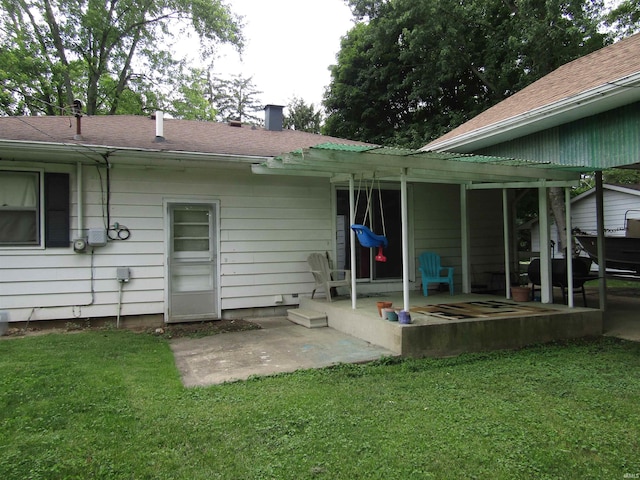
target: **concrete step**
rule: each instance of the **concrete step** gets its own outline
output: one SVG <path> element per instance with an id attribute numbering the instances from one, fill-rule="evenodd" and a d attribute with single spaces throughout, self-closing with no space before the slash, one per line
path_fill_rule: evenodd
<path id="1" fill-rule="evenodd" d="M 316 328 L 328 326 L 326 314 L 304 309 L 291 309 L 287 311 L 289 320 L 297 324 L 310 328 Z"/>

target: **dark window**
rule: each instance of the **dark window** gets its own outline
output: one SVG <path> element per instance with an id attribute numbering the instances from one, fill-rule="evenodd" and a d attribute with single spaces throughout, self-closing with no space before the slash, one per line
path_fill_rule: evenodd
<path id="1" fill-rule="evenodd" d="M 0 175 L 0 246 L 40 245 L 39 222 L 39 202 L 39 173 L 33 172 L 2 171 Z"/>
<path id="2" fill-rule="evenodd" d="M 36 172 L 0 171 L 0 246 L 39 246 L 42 242 L 40 229 L 41 221 L 41 215 L 44 215 L 44 243 L 46 247 L 68 247 L 70 243 L 69 234 L 70 221 L 69 216 L 70 212 L 69 175 L 58 173 L 44 173 L 44 211 L 40 210 L 40 174 Z"/>
<path id="3" fill-rule="evenodd" d="M 58 173 L 45 173 L 45 184 L 45 247 L 49 248 L 54 247 L 69 247 L 70 243 L 69 231 L 70 229 L 70 220 L 69 175 Z"/>

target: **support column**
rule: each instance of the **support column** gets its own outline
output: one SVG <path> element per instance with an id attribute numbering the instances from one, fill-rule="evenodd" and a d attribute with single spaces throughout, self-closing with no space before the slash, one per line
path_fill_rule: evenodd
<path id="1" fill-rule="evenodd" d="M 354 230 L 349 228 L 350 235 L 350 258 L 351 290 L 352 309 L 356 310 L 356 250 L 355 246 L 356 238 Z M 349 177 L 349 208 L 350 222 L 349 227 L 355 224 L 355 207 L 354 184 L 354 176 L 352 173 Z"/>
<path id="2" fill-rule="evenodd" d="M 604 209 L 603 186 L 602 171 L 595 172 L 596 202 L 596 214 L 597 224 L 598 250 L 597 252 L 599 271 L 598 275 L 599 279 L 599 290 L 600 308 L 602 311 L 606 311 L 607 302 L 606 293 L 606 265 L 604 225 Z"/>
<path id="3" fill-rule="evenodd" d="M 508 197 L 508 193 L 507 189 L 502 189 L 503 217 L 503 231 L 505 263 L 504 267 L 505 271 L 505 295 L 507 299 L 511 299 L 510 278 L 511 280 L 510 263 L 509 220 Z M 517 272 L 518 276 L 519 272 Z"/>
<path id="4" fill-rule="evenodd" d="M 468 215 L 468 192 L 466 184 L 460 185 L 461 230 L 462 278 L 462 292 L 466 294 L 471 293 L 470 256 L 470 239 Z"/>
<path id="5" fill-rule="evenodd" d="M 401 174 L 401 214 L 402 236 L 402 262 L 403 292 L 403 302 L 405 311 L 409 311 L 410 307 L 409 284 L 409 270 L 410 266 L 409 257 L 409 241 L 408 218 L 408 206 L 407 183 L 407 169 L 403 167 Z"/>
<path id="6" fill-rule="evenodd" d="M 574 305 L 574 294 L 573 271 L 573 262 L 572 239 L 571 214 L 571 210 L 570 191 L 568 187 L 565 187 L 565 214 L 566 236 L 565 234 L 566 242 L 565 257 L 567 264 L 567 271 L 568 289 L 567 293 L 568 297 L 568 306 L 573 309 Z"/>
<path id="7" fill-rule="evenodd" d="M 547 195 L 547 187 L 542 186 L 538 188 L 538 193 L 540 238 L 540 266 L 541 288 L 541 303 L 553 303 L 553 293 L 551 280 L 550 242 L 549 213 Z"/>

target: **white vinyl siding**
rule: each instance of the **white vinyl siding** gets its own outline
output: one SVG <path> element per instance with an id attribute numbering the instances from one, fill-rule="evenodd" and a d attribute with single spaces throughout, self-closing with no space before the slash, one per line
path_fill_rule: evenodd
<path id="1" fill-rule="evenodd" d="M 640 192 L 632 190 L 626 192 L 610 189 L 605 187 L 603 192 L 604 204 L 604 227 L 607 235 L 618 236 L 625 236 L 625 214 L 630 210 L 636 210 L 628 213 L 627 218 L 640 218 Z M 583 198 L 581 198 L 572 204 L 572 219 L 573 227 L 577 227 L 586 232 L 595 234 L 597 230 L 596 217 L 595 192 Z"/>
<path id="2" fill-rule="evenodd" d="M 423 251 L 430 251 L 440 254 L 442 265 L 454 267 L 454 281 L 458 292 L 462 281 L 460 189 L 459 185 L 433 184 L 415 184 L 414 189 L 414 240 L 416 259 L 416 279 L 420 280 L 417 258 Z M 488 283 L 492 271 L 504 270 L 503 230 L 502 217 L 502 192 L 498 190 L 476 190 L 468 192 L 470 240 L 471 270 L 472 283 Z"/>
<path id="3" fill-rule="evenodd" d="M 105 247 L 95 247 L 93 259 L 93 296 L 92 289 L 91 247 L 84 253 L 75 253 L 72 248 L 45 250 L 14 249 L 9 253 L 0 250 L 0 307 L 10 310 L 10 321 L 116 316 L 118 297 L 117 266 L 130 267 L 131 279 L 123 288 L 121 315 L 163 314 L 165 298 L 165 232 L 163 202 L 165 198 L 182 199 L 213 198 L 220 202 L 220 289 L 222 310 L 244 308 L 275 306 L 276 297 L 283 295 L 285 305 L 298 303 L 295 295 L 309 295 L 314 284 L 305 259 L 310 253 L 329 251 L 333 248 L 332 235 L 331 188 L 328 180 L 254 175 L 248 170 L 199 170 L 141 169 L 114 165 L 111 171 L 110 200 L 110 223 L 128 227 L 131 237 L 122 241 L 110 241 Z M 103 198 L 106 194 L 104 169 L 101 180 L 95 167 L 86 164 L 83 168 L 84 229 L 103 228 L 106 222 Z M 58 167 L 71 173 L 72 238 L 86 235 L 86 231 L 78 233 L 75 167 Z"/>
<path id="4" fill-rule="evenodd" d="M 606 236 L 625 236 L 625 217 L 635 219 L 640 218 L 640 191 L 605 185 L 603 190 L 604 210 L 604 227 Z M 595 191 L 581 195 L 572 200 L 571 211 L 572 229 L 578 229 L 589 234 L 597 234 L 596 201 Z M 550 225 L 551 233 L 551 238 L 555 243 L 553 254 L 557 257 L 561 257 L 563 253 L 559 251 L 559 237 L 555 223 Z M 536 222 L 531 228 L 532 251 L 539 251 L 540 247 L 539 240 L 539 227 Z"/>
<path id="5" fill-rule="evenodd" d="M 128 227 L 131 233 L 127 240 L 111 241 L 103 247 L 88 248 L 85 253 L 75 253 L 71 247 L 55 249 L 0 249 L 0 308 L 10 310 L 10 321 L 111 317 L 116 317 L 119 297 L 116 271 L 118 267 L 129 267 L 132 280 L 123 286 L 121 316 L 163 314 L 165 309 L 166 230 L 164 200 L 215 200 L 220 205 L 219 258 L 220 307 L 223 313 L 229 310 L 298 304 L 297 297 L 310 294 L 314 284 L 306 260 L 312 252 L 334 252 L 335 216 L 332 205 L 332 187 L 328 179 L 251 174 L 248 167 L 225 169 L 201 169 L 137 168 L 115 164 L 110 171 L 110 223 Z M 414 184 L 412 188 L 413 247 L 417 255 L 426 249 L 442 254 L 444 264 L 456 266 L 456 283 L 460 285 L 460 194 L 458 185 Z M 494 269 L 502 263 L 502 233 L 500 192 L 470 192 L 472 257 L 479 269 Z M 106 177 L 103 168 L 100 176 L 94 165 L 83 165 L 84 231 L 78 232 L 76 167 L 49 164 L 45 170 L 71 174 L 71 239 L 86 236 L 88 229 L 106 227 Z"/>

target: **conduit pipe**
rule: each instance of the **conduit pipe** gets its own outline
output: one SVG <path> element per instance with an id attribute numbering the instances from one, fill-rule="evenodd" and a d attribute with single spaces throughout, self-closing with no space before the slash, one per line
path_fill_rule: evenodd
<path id="1" fill-rule="evenodd" d="M 76 178 L 77 200 L 77 230 L 79 235 L 82 235 L 84 228 L 84 213 L 83 190 L 83 167 L 81 162 L 77 162 L 76 167 Z"/>
<path id="2" fill-rule="evenodd" d="M 123 281 L 118 281 L 119 285 L 118 300 L 117 317 L 116 322 L 116 327 L 118 330 L 120 325 L 121 307 L 122 303 Z"/>

